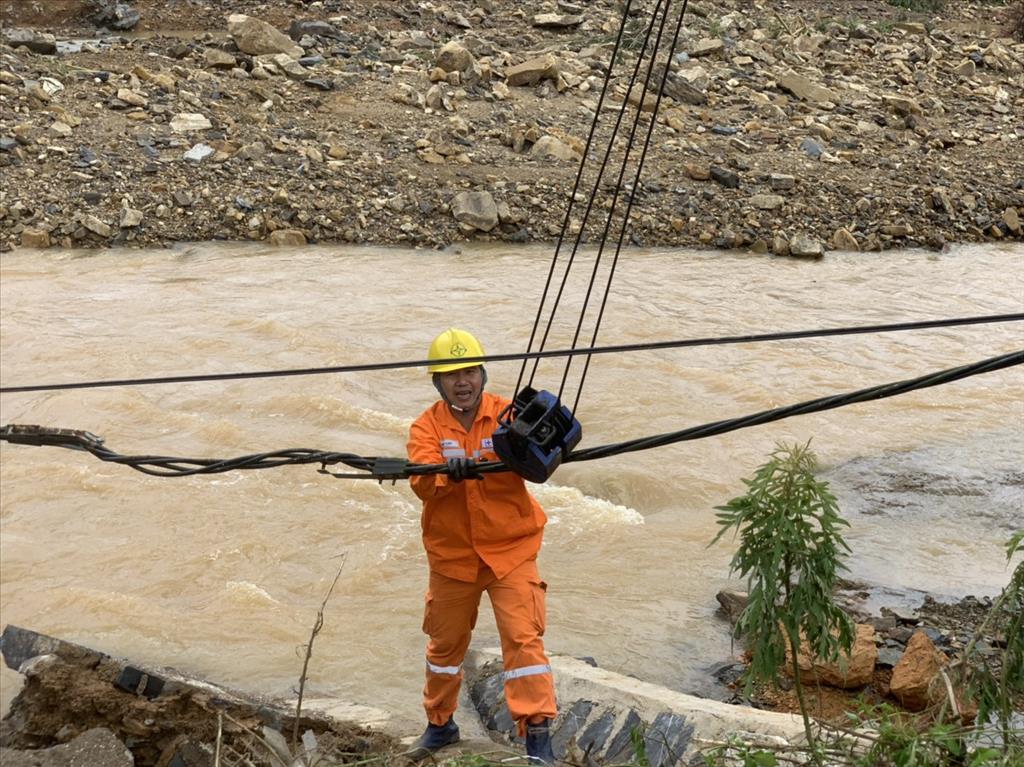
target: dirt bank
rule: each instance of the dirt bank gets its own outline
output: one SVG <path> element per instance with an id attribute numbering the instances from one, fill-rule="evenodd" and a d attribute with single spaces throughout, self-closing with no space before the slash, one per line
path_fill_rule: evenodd
<path id="1" fill-rule="evenodd" d="M 436 247 L 471 237 L 519 242 L 551 240 L 560 229 L 620 20 L 622 8 L 611 0 L 590 3 L 448 2 L 438 4 L 181 0 L 130 4 L 139 17 L 130 29 L 113 34 L 96 28 L 92 1 L 3 3 L 4 45 L 0 51 L 0 248 L 162 243 L 217 239 L 391 243 Z M 640 184 L 633 190 L 634 150 L 618 203 L 634 203 L 627 241 L 647 245 L 704 246 L 814 255 L 823 247 L 867 250 L 1024 237 L 1024 123 L 1024 44 L 1007 37 L 999 5 L 957 1 L 942 15 L 910 14 L 881 0 L 724 2 L 690 4 Z M 264 54 L 238 29 L 229 34 L 227 14 L 247 13 L 292 34 L 282 54 Z M 603 151 L 625 92 L 630 59 L 617 66 L 595 146 Z M 610 171 L 603 180 L 588 228 L 592 241 L 600 234 L 616 187 Z M 639 48 L 653 3 L 636 3 L 624 37 L 628 58 Z M 592 188 L 600 154 L 593 150 L 582 189 Z M 624 159 L 620 142 L 610 158 L 613 170 Z M 582 224 L 583 204 L 574 208 L 574 227 Z"/>

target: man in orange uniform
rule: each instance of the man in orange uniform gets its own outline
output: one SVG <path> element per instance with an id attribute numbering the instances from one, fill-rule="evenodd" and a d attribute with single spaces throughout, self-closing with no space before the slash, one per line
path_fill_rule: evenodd
<path id="1" fill-rule="evenodd" d="M 512 472 L 477 474 L 476 461 L 498 460 L 491 441 L 501 412 L 510 401 L 485 391 L 486 373 L 480 362 L 461 362 L 460 358 L 483 357 L 483 349 L 472 333 L 452 328 L 440 334 L 430 346 L 428 371 L 442 398 L 424 412 L 411 427 L 407 453 L 412 463 L 447 464 L 448 473 L 412 477 L 409 484 L 424 503 L 421 524 L 430 570 L 423 625 L 428 637 L 424 702 L 429 726 L 413 747 L 417 756 L 425 756 L 460 738 L 453 718 L 462 677 L 462 665 L 476 621 L 482 592 L 488 592 L 502 644 L 506 701 L 532 760 L 554 765 L 549 726 L 557 712 L 551 668 L 543 646 L 546 584 L 539 577 L 536 561 L 547 518 L 537 501 L 528 493 L 523 478 Z"/>

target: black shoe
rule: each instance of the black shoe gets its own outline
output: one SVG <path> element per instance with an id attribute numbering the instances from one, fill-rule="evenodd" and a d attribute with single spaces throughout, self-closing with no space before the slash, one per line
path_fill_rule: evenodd
<path id="1" fill-rule="evenodd" d="M 549 726 L 550 720 L 545 718 L 540 724 L 527 724 L 526 731 L 526 744 L 527 756 L 532 764 L 554 767 L 556 761 L 552 746 Z"/>
<path id="2" fill-rule="evenodd" d="M 459 729 L 452 716 L 445 725 L 436 725 L 428 723 L 426 730 L 412 745 L 407 755 L 412 759 L 423 759 L 444 747 L 456 743 L 461 739 Z"/>

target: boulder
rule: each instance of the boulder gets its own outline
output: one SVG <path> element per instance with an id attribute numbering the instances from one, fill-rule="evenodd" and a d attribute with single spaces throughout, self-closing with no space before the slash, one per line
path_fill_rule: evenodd
<path id="1" fill-rule="evenodd" d="M 716 598 L 719 603 L 721 611 L 727 616 L 731 623 L 735 623 L 746 608 L 749 601 L 749 594 L 745 592 L 741 592 L 727 589 L 723 589 L 716 594 Z"/>
<path id="2" fill-rule="evenodd" d="M 228 52 L 217 48 L 206 48 L 204 51 L 204 65 L 208 68 L 220 68 L 231 69 L 235 67 L 237 62 L 235 56 Z"/>
<path id="3" fill-rule="evenodd" d="M 204 115 L 197 113 L 179 113 L 172 118 L 170 125 L 171 129 L 176 132 L 183 133 L 207 130 L 213 127 L 211 123 Z"/>
<path id="4" fill-rule="evenodd" d="M 817 102 L 834 102 L 838 100 L 836 94 L 830 90 L 813 82 L 807 78 L 792 72 L 788 72 L 776 77 L 777 85 L 783 90 L 804 101 Z"/>
<path id="5" fill-rule="evenodd" d="M 713 55 L 723 52 L 725 48 L 724 42 L 720 39 L 714 38 L 705 38 L 698 41 L 688 52 L 690 58 L 698 58 Z"/>
<path id="6" fill-rule="evenodd" d="M 143 212 L 136 209 L 126 207 L 121 209 L 119 228 L 133 228 L 141 224 L 144 216 Z"/>
<path id="7" fill-rule="evenodd" d="M 326 38 L 343 39 L 344 37 L 343 33 L 331 23 L 319 20 L 299 20 L 297 19 L 292 21 L 288 31 L 288 36 L 296 42 L 307 36 L 317 36 Z"/>
<path id="8" fill-rule="evenodd" d="M 860 251 L 860 246 L 858 241 L 848 229 L 844 228 L 840 228 L 836 230 L 831 239 L 831 245 L 834 250 L 856 252 Z"/>
<path id="9" fill-rule="evenodd" d="M 506 70 L 506 83 L 511 86 L 534 86 L 543 79 L 557 80 L 559 73 L 558 60 L 552 55 L 549 54 L 533 58 L 511 67 Z"/>
<path id="10" fill-rule="evenodd" d="M 752 206 L 761 210 L 775 210 L 782 206 L 785 202 L 785 198 L 780 195 L 774 194 L 756 194 L 750 197 L 749 201 Z"/>
<path id="11" fill-rule="evenodd" d="M 109 237 L 112 233 L 111 227 L 100 219 L 90 214 L 82 217 L 81 223 L 84 228 L 93 233 L 102 237 Z"/>
<path id="12" fill-rule="evenodd" d="M 540 28 L 555 29 L 569 29 L 580 25 L 584 19 L 583 15 L 575 14 L 542 13 L 534 16 L 532 22 L 533 26 Z"/>
<path id="13" fill-rule="evenodd" d="M 435 61 L 435 65 L 446 72 L 462 72 L 470 68 L 474 61 L 473 55 L 460 43 L 456 41 L 450 41 L 441 48 L 436 57 Z"/>
<path id="14" fill-rule="evenodd" d="M 100 10 L 93 19 L 95 24 L 117 31 L 125 31 L 130 30 L 136 26 L 140 20 L 140 13 L 128 5 L 120 2 L 115 3 L 108 0 L 100 0 Z"/>
<path id="15" fill-rule="evenodd" d="M 25 47 L 35 53 L 44 54 L 54 54 L 57 50 L 56 37 L 51 34 L 38 32 L 34 30 L 21 28 L 5 28 L 0 35 L 0 40 L 13 48 L 20 47 Z"/>
<path id="16" fill-rule="evenodd" d="M 461 192 L 454 197 L 451 206 L 453 216 L 459 224 L 484 232 L 490 231 L 498 225 L 500 220 L 496 203 L 492 195 L 488 192 Z"/>
<path id="17" fill-rule="evenodd" d="M 919 629 L 911 637 L 902 656 L 894 668 L 890 684 L 890 692 L 907 709 L 913 711 L 923 711 L 943 693 L 940 689 L 934 689 L 932 684 L 940 670 L 947 662 L 946 657 L 937 650 L 925 632 Z"/>
<path id="18" fill-rule="evenodd" d="M 535 157 L 550 158 L 563 161 L 578 161 L 581 155 L 572 148 L 572 147 L 553 136 L 545 135 L 538 140 L 530 150 L 530 154 Z"/>
<path id="19" fill-rule="evenodd" d="M 42 230 L 27 228 L 22 232 L 20 241 L 21 247 L 27 248 L 44 249 L 49 247 L 51 243 L 49 233 Z"/>
<path id="20" fill-rule="evenodd" d="M 215 150 L 210 146 L 204 143 L 198 143 L 183 154 L 183 159 L 195 163 L 200 163 L 214 154 Z"/>
<path id="21" fill-rule="evenodd" d="M 303 232 L 295 229 L 284 229 L 271 232 L 269 240 L 274 247 L 299 247 L 304 246 L 308 243 Z"/>
<path id="22" fill-rule="evenodd" d="M 849 655 L 841 655 L 837 661 L 825 661 L 814 657 L 806 645 L 802 643 L 797 659 L 801 682 L 818 683 L 841 689 L 855 689 L 863 687 L 871 682 L 877 655 L 877 648 L 874 641 L 875 634 L 874 629 L 870 624 L 857 624 L 856 635 L 853 647 Z"/>
<path id="23" fill-rule="evenodd" d="M 259 66 L 271 72 L 277 72 L 291 79 L 302 81 L 310 78 L 311 73 L 289 54 L 278 53 L 258 55 L 254 58 L 254 62 Z"/>
<path id="24" fill-rule="evenodd" d="M 1018 210 L 1014 207 L 1007 207 L 1002 214 L 1002 219 L 1005 224 L 1012 234 L 1019 236 L 1023 235 L 1021 220 Z"/>
<path id="25" fill-rule="evenodd" d="M 789 255 L 800 257 L 822 258 L 824 254 L 824 246 L 820 241 L 804 232 L 801 232 L 792 237 L 788 244 Z"/>
<path id="26" fill-rule="evenodd" d="M 777 191 L 781 191 L 792 190 L 796 184 L 796 179 L 793 175 L 779 174 L 771 174 L 769 180 L 772 190 Z"/>
<path id="27" fill-rule="evenodd" d="M 233 14 L 228 17 L 228 30 L 239 49 L 245 53 L 252 55 L 284 53 L 296 60 L 304 55 L 304 50 L 286 35 L 267 23 L 255 18 L 242 14 Z"/>
<path id="28" fill-rule="evenodd" d="M 132 753 L 128 749 L 111 731 L 104 728 L 93 728 L 76 737 L 68 743 L 38 750 L 19 750 L 0 747 L 0 761 L 6 767 L 74 767 L 78 765 L 87 765 L 91 767 L 132 767 L 135 763 Z"/>

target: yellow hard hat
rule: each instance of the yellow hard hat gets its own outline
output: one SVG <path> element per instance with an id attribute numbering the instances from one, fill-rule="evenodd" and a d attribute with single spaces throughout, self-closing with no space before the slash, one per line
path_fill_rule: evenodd
<path id="1" fill-rule="evenodd" d="M 428 359 L 432 364 L 428 366 L 428 374 L 443 373 L 483 365 L 481 361 L 460 362 L 460 358 L 472 358 L 484 356 L 483 348 L 477 339 L 469 332 L 454 328 L 450 328 L 440 334 L 433 340 L 428 353 Z"/>

